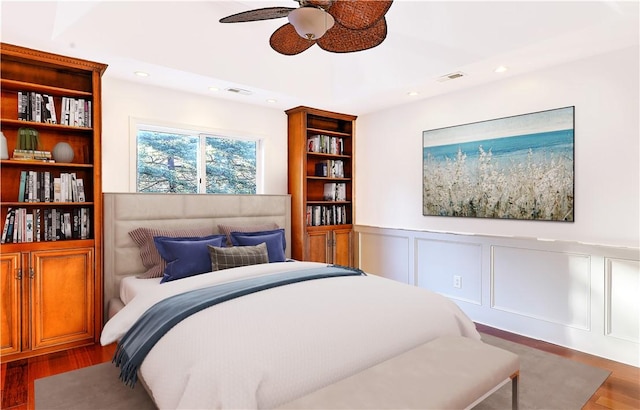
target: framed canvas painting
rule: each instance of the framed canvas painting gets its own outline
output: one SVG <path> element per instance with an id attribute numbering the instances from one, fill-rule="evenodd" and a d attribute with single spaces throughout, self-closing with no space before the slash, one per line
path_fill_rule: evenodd
<path id="1" fill-rule="evenodd" d="M 574 106 L 425 131 L 423 133 L 423 215 L 553 221 L 574 222 Z"/>

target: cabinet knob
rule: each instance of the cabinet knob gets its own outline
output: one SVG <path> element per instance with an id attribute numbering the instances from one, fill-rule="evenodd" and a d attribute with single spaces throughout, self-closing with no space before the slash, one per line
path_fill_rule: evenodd
<path id="1" fill-rule="evenodd" d="M 30 267 L 29 270 L 30 274 L 29 272 L 30 279 L 33 279 L 34 277 L 34 271 L 32 267 Z"/>
<path id="2" fill-rule="evenodd" d="M 22 280 L 22 270 L 23 269 L 19 268 L 17 270 L 17 280 Z"/>

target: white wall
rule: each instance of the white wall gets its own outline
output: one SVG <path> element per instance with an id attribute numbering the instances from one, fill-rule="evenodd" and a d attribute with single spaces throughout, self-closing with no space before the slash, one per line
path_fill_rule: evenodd
<path id="1" fill-rule="evenodd" d="M 638 248 L 640 243 L 639 92 L 639 60 L 638 47 L 613 52 L 468 89 L 361 116 L 357 119 L 356 160 L 356 223 L 360 225 L 429 231 L 439 231 L 553 239 Z M 575 223 L 439 217 L 422 216 L 422 131 L 432 129 L 556 108 L 575 105 Z"/>
<path id="2" fill-rule="evenodd" d="M 383 228 L 355 225 L 356 241 L 361 268 L 367 272 L 434 291 L 454 301 L 473 321 L 512 332 L 636 366 L 640 365 L 640 253 L 636 249 L 565 242 L 477 235 L 466 235 Z"/>
<path id="3" fill-rule="evenodd" d="M 287 124 L 286 115 L 282 110 L 272 109 L 161 88 L 143 85 L 107 77 L 103 78 L 103 128 L 102 140 L 103 158 L 103 192 L 128 192 L 136 190 L 130 188 L 130 172 L 135 172 L 135 153 L 130 149 L 135 146 L 135 134 L 130 136 L 130 118 L 149 120 L 166 125 L 197 127 L 204 131 L 217 131 L 231 135 L 242 135 L 264 138 L 264 194 L 287 194 Z"/>

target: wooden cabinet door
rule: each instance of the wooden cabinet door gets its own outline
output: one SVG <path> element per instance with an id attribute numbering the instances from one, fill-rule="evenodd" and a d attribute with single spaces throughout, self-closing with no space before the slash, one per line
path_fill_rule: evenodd
<path id="1" fill-rule="evenodd" d="M 21 348 L 20 344 L 21 338 L 21 305 L 20 300 L 21 286 L 20 269 L 21 255 L 18 251 L 17 253 L 8 253 L 0 255 L 0 293 L 0 355 L 3 355 L 20 352 Z"/>
<path id="2" fill-rule="evenodd" d="M 352 237 L 352 229 L 345 229 L 343 230 L 337 230 L 333 231 L 333 263 L 338 265 L 347 266 L 353 266 Z"/>
<path id="3" fill-rule="evenodd" d="M 31 318 L 32 322 L 31 345 L 33 350 L 71 342 L 92 339 L 94 335 L 94 297 L 93 293 L 94 285 L 94 248 L 78 248 L 32 252 L 30 263 L 33 275 L 30 279 L 31 291 Z"/>
<path id="4" fill-rule="evenodd" d="M 304 260 L 323 263 L 331 263 L 331 255 L 330 251 L 331 237 L 331 231 L 313 231 L 311 232 L 307 232 L 306 239 L 305 256 Z"/>

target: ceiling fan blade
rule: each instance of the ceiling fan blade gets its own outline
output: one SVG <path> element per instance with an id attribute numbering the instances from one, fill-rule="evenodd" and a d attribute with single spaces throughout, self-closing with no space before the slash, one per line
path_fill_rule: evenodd
<path id="1" fill-rule="evenodd" d="M 285 55 L 295 55 L 304 51 L 316 43 L 316 41 L 304 39 L 298 35 L 294 27 L 289 22 L 275 31 L 270 38 L 270 44 L 273 49 L 278 52 Z"/>
<path id="2" fill-rule="evenodd" d="M 314 6 L 324 8 L 322 9 L 327 10 L 331 5 L 334 1 L 335 0 L 306 0 L 306 3 Z"/>
<path id="3" fill-rule="evenodd" d="M 295 10 L 295 8 L 283 7 L 271 7 L 269 8 L 264 8 L 246 11 L 231 15 L 220 19 L 219 22 L 224 23 L 246 22 L 273 19 L 284 17 L 287 17 L 290 11 Z"/>
<path id="4" fill-rule="evenodd" d="M 386 20 L 383 16 L 377 23 L 370 27 L 362 30 L 352 30 L 337 23 L 330 29 L 321 38 L 317 40 L 318 45 L 323 49 L 330 52 L 340 53 L 344 53 L 360 51 L 375 47 L 383 42 L 387 34 L 387 29 Z"/>
<path id="5" fill-rule="evenodd" d="M 335 0 L 328 11 L 335 19 L 339 23 L 343 26 L 349 29 L 359 30 L 367 28 L 378 22 L 387 12 L 394 0 Z"/>

